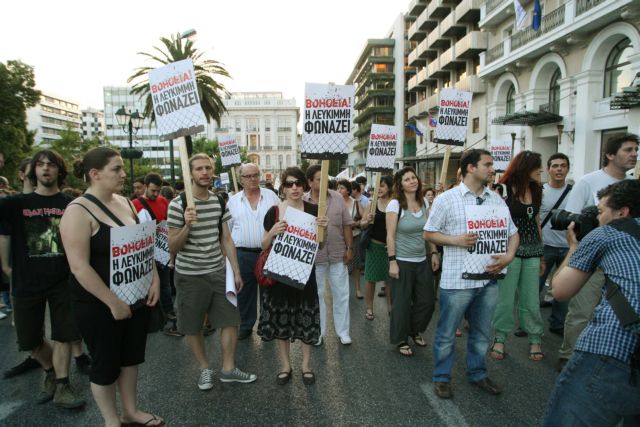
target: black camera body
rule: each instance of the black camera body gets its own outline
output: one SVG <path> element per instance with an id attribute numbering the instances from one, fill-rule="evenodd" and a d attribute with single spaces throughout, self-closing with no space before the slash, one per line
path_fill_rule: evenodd
<path id="1" fill-rule="evenodd" d="M 574 231 L 578 240 L 582 240 L 588 233 L 599 226 L 598 215 L 598 210 L 596 206 L 588 206 L 582 210 L 580 214 L 573 213 L 560 209 L 556 209 L 552 211 L 550 220 L 552 230 L 566 230 L 571 222 L 575 222 Z"/>

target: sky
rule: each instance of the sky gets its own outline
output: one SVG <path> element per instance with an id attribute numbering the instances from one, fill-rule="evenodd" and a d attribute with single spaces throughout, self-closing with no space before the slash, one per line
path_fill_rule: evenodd
<path id="1" fill-rule="evenodd" d="M 37 89 L 79 102 L 81 107 L 103 108 L 102 86 L 123 85 L 136 67 L 149 64 L 137 52 L 151 52 L 154 46 L 160 46 L 160 39 L 192 28 L 197 31 L 195 46 L 206 52 L 205 58 L 221 61 L 234 79 L 222 81 L 230 92 L 268 91 L 282 92 L 286 98 L 296 98 L 298 107 L 302 107 L 305 82 L 345 84 L 368 38 L 382 38 L 386 36 L 396 18 L 408 8 L 409 0 L 325 0 L 319 1 L 297 0 L 214 0 L 198 2 L 190 0 L 123 1 L 95 2 L 62 0 L 46 2 L 42 1 L 22 0 L 3 3 L 3 17 L 0 29 L 0 61 L 18 59 L 35 67 Z"/>

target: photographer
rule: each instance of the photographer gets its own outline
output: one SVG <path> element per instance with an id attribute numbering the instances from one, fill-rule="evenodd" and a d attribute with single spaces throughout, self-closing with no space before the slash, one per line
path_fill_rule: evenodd
<path id="1" fill-rule="evenodd" d="M 640 206 L 637 201 L 640 197 L 640 180 L 625 180 L 607 187 L 597 193 L 600 226 L 591 232 L 578 244 L 573 221 L 567 230 L 568 254 L 552 281 L 553 297 L 559 300 L 566 300 L 577 294 L 598 268 L 609 280 L 608 286 L 600 288 L 600 295 L 604 297 L 596 309 L 594 316 L 578 339 L 574 353 L 559 377 L 547 405 L 543 426 L 585 425 L 615 426 L 623 419 L 633 425 L 640 421 L 640 390 L 637 379 L 640 373 L 640 341 L 638 333 L 638 315 L 640 308 Z M 621 298 L 629 309 L 631 321 L 620 315 Z M 616 284 L 622 298 L 610 295 Z M 636 330 L 632 331 L 628 326 L 635 321 Z"/>
<path id="2" fill-rule="evenodd" d="M 628 134 L 609 139 L 603 146 L 604 155 L 603 168 L 583 176 L 574 186 L 568 198 L 566 210 L 570 212 L 578 214 L 586 207 L 598 204 L 597 192 L 607 186 L 625 179 L 627 171 L 634 168 L 637 162 L 638 146 L 638 135 Z M 565 320 L 563 342 L 559 352 L 558 370 L 560 371 L 571 355 L 578 337 L 592 316 L 594 308 L 600 300 L 600 290 L 604 282 L 604 275 L 598 270 L 592 276 L 579 293 L 571 299 Z"/>

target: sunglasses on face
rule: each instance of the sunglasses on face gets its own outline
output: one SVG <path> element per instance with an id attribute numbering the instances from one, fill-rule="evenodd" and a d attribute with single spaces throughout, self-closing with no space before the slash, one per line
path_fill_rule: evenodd
<path id="1" fill-rule="evenodd" d="M 299 188 L 303 186 L 302 182 L 300 180 L 297 180 L 293 181 L 285 181 L 283 185 L 286 188 L 292 188 L 294 185 Z"/>

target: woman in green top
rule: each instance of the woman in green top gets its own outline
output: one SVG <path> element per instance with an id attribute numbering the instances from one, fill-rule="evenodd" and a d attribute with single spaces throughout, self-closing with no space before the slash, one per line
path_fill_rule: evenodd
<path id="1" fill-rule="evenodd" d="M 390 332 L 390 342 L 397 345 L 399 353 L 405 356 L 413 356 L 413 351 L 408 343 L 409 336 L 417 346 L 426 347 L 426 342 L 420 334 L 426 329 L 435 309 L 435 293 L 433 283 L 433 272 L 439 268 L 439 256 L 435 246 L 429 243 L 429 251 L 423 236 L 423 229 L 427 220 L 428 211 L 422 197 L 421 182 L 411 167 L 405 167 L 394 175 L 393 198 L 387 207 L 386 219 L 390 285 L 392 304 Z"/>
<path id="2" fill-rule="evenodd" d="M 505 344 L 507 336 L 515 326 L 513 311 L 517 291 L 518 299 L 517 310 L 521 328 L 529 335 L 529 360 L 540 361 L 544 358 L 541 348 L 541 339 L 543 332 L 543 324 L 539 310 L 538 278 L 544 270 L 544 249 L 541 236 L 539 214 L 542 198 L 541 174 L 542 170 L 541 154 L 529 151 L 524 151 L 516 155 L 510 163 L 500 181 L 505 186 L 506 200 L 512 218 L 518 229 L 520 241 L 514 260 L 508 267 L 506 277 L 499 281 L 499 294 L 493 322 L 495 330 L 495 341 L 489 355 L 496 360 L 502 360 L 506 357 Z"/>

